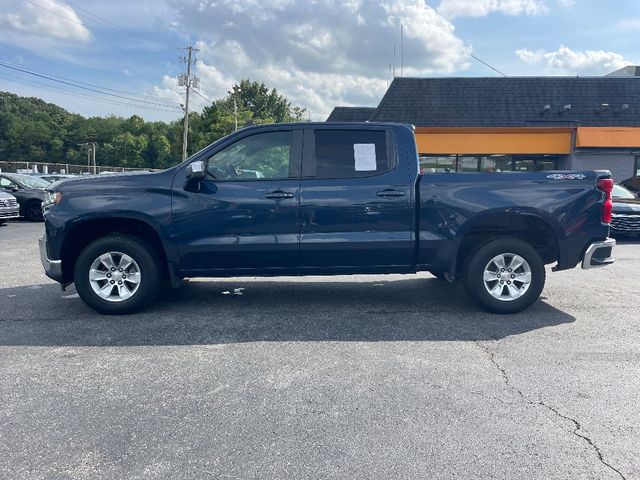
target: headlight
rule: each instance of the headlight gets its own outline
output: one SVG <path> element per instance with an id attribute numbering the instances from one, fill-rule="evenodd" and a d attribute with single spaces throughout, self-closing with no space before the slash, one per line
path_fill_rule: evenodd
<path id="1" fill-rule="evenodd" d="M 45 198 L 43 202 L 43 208 L 48 208 L 60 202 L 62 196 L 61 192 L 59 192 L 47 191 L 49 190 L 45 191 Z"/>

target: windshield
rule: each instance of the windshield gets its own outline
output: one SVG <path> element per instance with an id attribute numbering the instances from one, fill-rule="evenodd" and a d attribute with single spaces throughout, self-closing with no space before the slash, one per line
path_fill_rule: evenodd
<path id="1" fill-rule="evenodd" d="M 614 198 L 627 199 L 633 199 L 635 198 L 634 194 L 625 188 L 619 185 L 614 185 L 612 193 L 612 197 Z"/>
<path id="2" fill-rule="evenodd" d="M 11 178 L 12 180 L 26 188 L 30 188 L 41 189 L 46 188 L 49 184 L 49 182 L 38 177 L 25 175 L 13 175 Z"/>

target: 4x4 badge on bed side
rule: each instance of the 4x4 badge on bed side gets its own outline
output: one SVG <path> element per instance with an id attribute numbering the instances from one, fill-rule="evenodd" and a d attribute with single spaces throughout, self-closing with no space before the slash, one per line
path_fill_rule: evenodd
<path id="1" fill-rule="evenodd" d="M 560 180 L 581 180 L 587 177 L 583 174 L 564 173 L 560 174 L 561 173 L 556 173 L 554 174 L 550 174 L 545 177 L 549 179 Z"/>

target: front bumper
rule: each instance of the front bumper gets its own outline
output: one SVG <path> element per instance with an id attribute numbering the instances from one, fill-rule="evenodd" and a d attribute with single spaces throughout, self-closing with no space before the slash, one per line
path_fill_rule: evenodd
<path id="1" fill-rule="evenodd" d="M 589 269 L 608 265 L 614 263 L 614 259 L 612 253 L 613 247 L 617 244 L 614 239 L 609 238 L 603 241 L 592 243 L 587 249 L 583 257 L 582 266 L 583 269 Z"/>
<path id="2" fill-rule="evenodd" d="M 2 221 L 10 219 L 19 218 L 19 207 L 13 207 L 9 208 L 3 207 L 4 208 L 0 208 L 0 221 Z"/>
<path id="3" fill-rule="evenodd" d="M 640 233 L 640 214 L 617 213 L 613 213 L 611 223 L 611 230 L 615 232 L 624 233 L 636 234 Z"/>
<path id="4" fill-rule="evenodd" d="M 39 242 L 39 246 L 41 262 L 44 268 L 46 275 L 50 278 L 56 281 L 61 283 L 63 282 L 62 269 L 62 260 L 52 260 L 48 258 L 47 245 L 47 239 L 46 234 L 40 237 Z"/>

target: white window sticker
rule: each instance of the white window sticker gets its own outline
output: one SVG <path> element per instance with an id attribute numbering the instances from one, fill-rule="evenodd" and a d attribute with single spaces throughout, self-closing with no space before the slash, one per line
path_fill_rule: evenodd
<path id="1" fill-rule="evenodd" d="M 376 160 L 375 144 L 370 143 L 354 144 L 355 171 L 376 171 L 377 167 Z"/>

